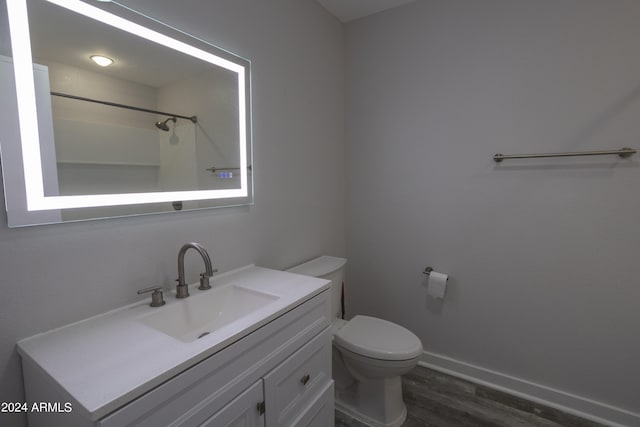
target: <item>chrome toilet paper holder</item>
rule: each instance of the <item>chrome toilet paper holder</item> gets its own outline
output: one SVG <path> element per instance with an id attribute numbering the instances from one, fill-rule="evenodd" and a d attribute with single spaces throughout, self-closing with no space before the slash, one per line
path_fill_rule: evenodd
<path id="1" fill-rule="evenodd" d="M 430 276 L 431 273 L 435 271 L 432 267 L 426 267 L 423 272 L 424 275 Z M 448 282 L 448 277 L 447 280 Z"/>
<path id="2" fill-rule="evenodd" d="M 426 267 L 424 271 L 423 270 L 423 274 L 427 275 L 428 277 L 432 271 L 433 271 L 435 270 L 431 267 Z"/>

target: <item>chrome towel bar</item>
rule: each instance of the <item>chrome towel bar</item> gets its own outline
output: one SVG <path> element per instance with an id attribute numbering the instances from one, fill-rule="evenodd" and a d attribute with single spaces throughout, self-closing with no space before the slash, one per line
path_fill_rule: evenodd
<path id="1" fill-rule="evenodd" d="M 574 152 L 551 153 L 531 154 L 504 155 L 500 153 L 495 154 L 493 159 L 496 163 L 506 159 L 517 159 L 534 158 L 557 157 L 589 156 L 606 155 L 617 155 L 623 158 L 627 158 L 636 153 L 635 149 L 625 147 L 621 149 L 617 150 L 596 151 Z"/>

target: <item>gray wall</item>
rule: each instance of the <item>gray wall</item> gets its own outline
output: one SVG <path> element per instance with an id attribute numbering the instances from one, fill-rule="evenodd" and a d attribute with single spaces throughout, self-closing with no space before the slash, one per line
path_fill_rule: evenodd
<path id="1" fill-rule="evenodd" d="M 157 17 L 252 60 L 253 73 L 254 151 L 255 206 L 227 209 L 16 229 L 7 229 L 4 208 L 0 214 L 0 268 L 3 292 L 0 298 L 0 401 L 22 401 L 23 393 L 19 358 L 15 352 L 15 343 L 19 339 L 127 304 L 137 300 L 136 289 L 152 284 L 175 285 L 177 251 L 183 242 L 198 241 L 207 247 L 216 267 L 223 271 L 251 263 L 274 268 L 286 268 L 323 253 L 344 255 L 343 29 L 341 25 L 312 0 L 180 1 L 131 0 L 128 4 L 147 10 Z M 195 282 L 200 269 L 197 255 L 187 255 L 188 278 Z M 22 426 L 26 422 L 22 417 L 0 414 L 0 425 Z"/>
<path id="2" fill-rule="evenodd" d="M 347 313 L 367 313 L 384 317 L 410 328 L 422 338 L 426 350 L 633 411 L 640 411 L 634 387 L 639 380 L 635 362 L 640 359 L 637 263 L 640 244 L 639 162 L 604 158 L 508 162 L 496 167 L 490 157 L 497 152 L 510 153 L 638 147 L 640 107 L 640 5 L 634 0 L 425 0 L 348 24 L 345 53 L 341 26 L 312 0 L 176 1 L 129 0 L 129 4 L 253 60 L 255 206 L 189 213 L 7 230 L 4 212 L 0 214 L 0 269 L 4 291 L 0 301 L 0 401 L 23 400 L 16 340 L 132 302 L 137 288 L 153 283 L 173 284 L 177 251 L 182 242 L 194 240 L 205 244 L 221 272 L 252 262 L 280 269 L 322 253 L 343 255 L 346 230 L 348 264 Z M 421 270 L 428 264 L 451 275 L 448 297 L 442 306 L 427 299 Z M 187 269 L 192 282 L 200 270 L 196 256 L 190 255 Z M 23 417 L 0 416 L 1 425 L 24 425 Z M 343 92 L 347 98 L 346 152 L 343 131 Z M 346 93 L 343 81 L 343 53 L 346 60 Z"/>
<path id="3" fill-rule="evenodd" d="M 493 163 L 493 154 L 593 150 L 640 145 L 640 2 L 628 0 L 423 0 L 346 25 L 346 218 L 348 267 L 347 314 L 364 313 L 384 317 L 412 329 L 422 340 L 426 351 L 640 413 L 637 386 L 640 376 L 639 302 L 638 256 L 640 252 L 640 157 L 528 160 Z M 426 265 L 450 274 L 450 286 L 444 305 L 428 300 L 422 272 Z"/>

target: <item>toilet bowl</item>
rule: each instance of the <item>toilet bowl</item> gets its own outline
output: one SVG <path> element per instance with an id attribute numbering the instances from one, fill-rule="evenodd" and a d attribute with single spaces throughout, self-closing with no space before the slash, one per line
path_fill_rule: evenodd
<path id="1" fill-rule="evenodd" d="M 322 256 L 286 271 L 298 274 L 324 278 L 331 280 L 332 313 L 335 317 L 332 324 L 333 340 L 333 354 L 332 367 L 336 393 L 335 408 L 373 427 L 399 427 L 406 418 L 406 407 L 402 398 L 401 376 L 415 367 L 422 353 L 422 344 L 417 336 L 403 327 L 385 320 L 369 316 L 357 315 L 347 322 L 340 318 L 342 289 L 346 259 L 326 256 Z"/>

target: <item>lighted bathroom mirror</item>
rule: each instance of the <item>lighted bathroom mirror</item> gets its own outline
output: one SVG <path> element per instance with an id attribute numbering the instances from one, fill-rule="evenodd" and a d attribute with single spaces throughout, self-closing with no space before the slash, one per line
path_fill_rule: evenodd
<path id="1" fill-rule="evenodd" d="M 9 226 L 17 226 L 247 204 L 252 203 L 250 61 L 159 22 L 116 2 L 69 0 L 2 0 L 0 23 L 0 110 L 0 142 L 5 197 Z"/>

